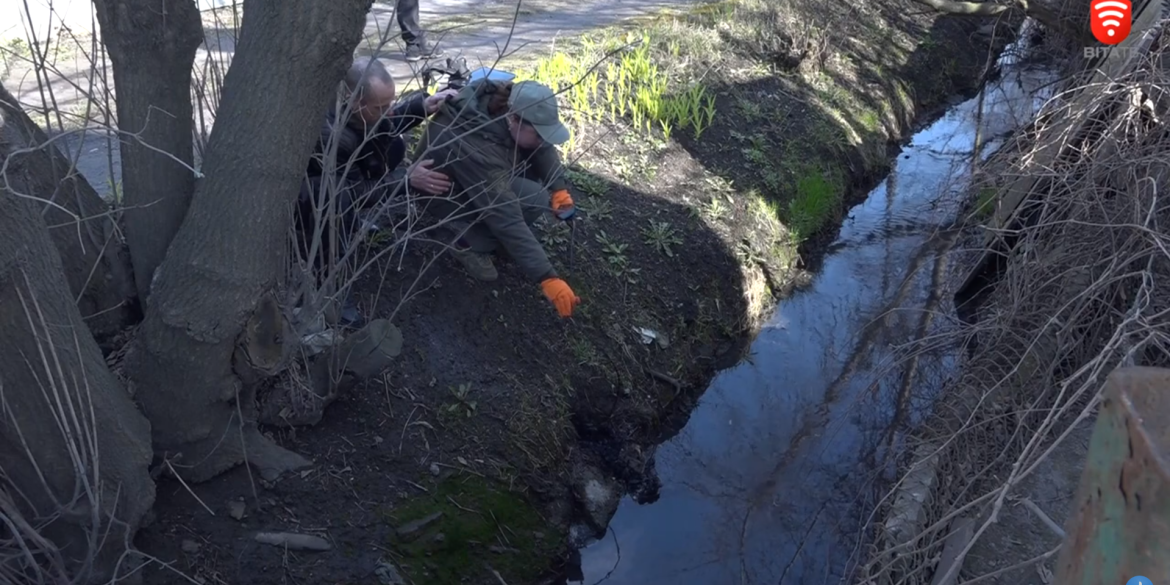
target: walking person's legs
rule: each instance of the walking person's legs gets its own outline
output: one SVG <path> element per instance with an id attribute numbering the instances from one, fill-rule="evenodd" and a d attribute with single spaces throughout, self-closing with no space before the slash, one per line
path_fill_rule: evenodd
<path id="1" fill-rule="evenodd" d="M 416 61 L 421 59 L 441 56 L 441 51 L 433 44 L 427 41 L 425 33 L 420 24 L 420 0 L 397 0 L 396 7 L 397 19 L 406 48 L 405 56 L 407 61 Z"/>

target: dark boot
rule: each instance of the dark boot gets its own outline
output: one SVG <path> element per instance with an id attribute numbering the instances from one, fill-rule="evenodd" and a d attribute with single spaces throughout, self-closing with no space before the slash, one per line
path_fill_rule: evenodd
<path id="1" fill-rule="evenodd" d="M 411 62 L 415 62 L 424 59 L 430 59 L 443 56 L 443 51 L 435 44 L 429 42 L 424 38 L 419 38 L 407 43 L 405 54 L 406 61 Z"/>
<path id="2" fill-rule="evenodd" d="M 484 282 L 491 282 L 498 279 L 498 273 L 494 265 L 490 254 L 477 252 L 469 248 L 463 248 L 455 247 L 452 251 L 453 256 L 461 263 L 468 274 L 477 280 Z"/>

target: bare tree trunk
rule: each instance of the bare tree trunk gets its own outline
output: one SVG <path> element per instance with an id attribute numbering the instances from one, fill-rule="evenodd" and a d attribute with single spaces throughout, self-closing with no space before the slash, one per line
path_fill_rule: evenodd
<path id="1" fill-rule="evenodd" d="M 74 299 L 93 336 L 99 340 L 108 338 L 138 318 L 136 294 L 129 257 L 111 210 L 84 178 L 71 169 L 70 161 L 53 145 L 48 143 L 49 138 L 19 106 L 17 101 L 0 83 L 0 115 L 6 122 L 0 130 L 0 140 L 14 150 L 31 149 L 25 153 L 12 156 L 8 162 L 6 177 L 13 189 L 46 198 L 42 213 L 63 265 L 64 274 Z"/>
<path id="2" fill-rule="evenodd" d="M 100 351 L 82 319 L 62 274 L 62 263 L 42 217 L 42 203 L 0 186 L 0 487 L 0 538 L 22 537 L 23 544 L 0 554 L 0 581 L 10 574 L 13 553 L 50 573 L 43 582 L 109 582 L 114 569 L 156 496 L 148 468 L 152 458 L 149 424 L 107 368 Z M 7 139 L 19 129 L 0 127 L 0 161 L 9 156 L 14 147 Z M 14 180 L 13 187 L 44 185 L 44 178 L 31 182 Z M 48 198 L 53 193 L 24 193 Z"/>
<path id="3" fill-rule="evenodd" d="M 118 124 L 121 133 L 122 188 L 127 238 L 140 299 L 146 303 L 150 294 L 150 283 L 186 213 L 194 190 L 194 174 L 186 168 L 193 164 L 193 132 L 191 92 L 192 69 L 195 53 L 202 40 L 201 18 L 194 0 L 94 0 L 104 44 L 110 56 L 114 76 Z"/>
<path id="4" fill-rule="evenodd" d="M 1075 42 L 1087 43 L 1092 38 L 1086 27 L 1078 26 L 1083 24 L 1082 13 L 1087 15 L 1087 10 L 1080 10 L 1082 5 L 1088 6 L 1086 1 L 1078 0 L 1056 2 L 1056 8 L 1034 0 L 1012 0 L 1001 3 L 989 1 L 949 0 L 914 0 L 943 14 L 977 17 L 998 17 L 1010 11 L 1019 11 L 1040 23 L 1050 30 Z"/>
<path id="5" fill-rule="evenodd" d="M 140 401 L 153 426 L 156 451 L 182 455 L 183 477 L 200 482 L 246 460 L 266 472 L 273 473 L 308 462 L 273 445 L 256 432 L 253 417 L 255 388 L 240 377 L 250 371 L 270 373 L 282 363 L 285 322 L 271 296 L 285 267 L 286 240 L 292 202 L 296 196 L 320 122 L 359 41 L 371 0 L 341 0 L 327 3 L 308 0 L 250 0 L 244 4 L 243 24 L 237 52 L 225 78 L 222 104 L 213 129 L 198 191 L 154 283 L 153 298 L 128 362 Z"/>

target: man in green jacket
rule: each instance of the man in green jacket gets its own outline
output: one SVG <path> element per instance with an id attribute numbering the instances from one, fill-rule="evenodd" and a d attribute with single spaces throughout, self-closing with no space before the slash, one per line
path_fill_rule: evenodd
<path id="1" fill-rule="evenodd" d="M 556 145 L 565 142 L 570 135 L 559 119 L 556 97 L 549 88 L 533 81 L 507 82 L 485 79 L 471 83 L 442 105 L 427 126 L 413 158 L 425 166 L 432 162 L 437 185 L 442 177 L 450 180 L 450 190 L 428 188 L 424 181 L 419 190 L 435 197 L 427 203 L 428 212 L 445 219 L 448 227 L 460 234 L 453 252 L 472 276 L 485 282 L 498 278 L 491 254 L 502 248 L 530 280 L 537 282 L 562 317 L 569 317 L 580 300 L 557 274 L 531 227 L 541 213 L 552 211 L 562 221 L 572 220 L 575 210 Z"/>

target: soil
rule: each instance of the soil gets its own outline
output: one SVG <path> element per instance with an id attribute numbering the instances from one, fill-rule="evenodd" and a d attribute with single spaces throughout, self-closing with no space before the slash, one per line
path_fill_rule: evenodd
<path id="1" fill-rule="evenodd" d="M 1010 570 L 1009 568 L 1041 556 L 1060 546 L 1063 540 L 1040 516 L 1021 503 L 1025 499 L 1029 500 L 1058 527 L 1065 529 L 1072 514 L 1074 502 L 1085 464 L 1093 429 L 1093 419 L 1083 422 L 1011 492 L 1011 500 L 999 517 L 973 546 L 963 562 L 959 580 L 985 577 L 986 582 L 995 585 L 1043 585 L 1051 582 L 1056 569 L 1057 558 L 1054 554 L 1046 561 Z M 981 516 L 978 520 L 981 524 L 987 519 Z"/>
<path id="2" fill-rule="evenodd" d="M 736 37 L 721 38 L 723 52 L 691 67 L 708 67 L 719 116 L 701 139 L 682 135 L 658 145 L 621 125 L 589 128 L 582 143 L 598 142 L 573 164 L 574 195 L 585 216 L 572 237 L 565 226 L 549 220 L 538 228 L 552 259 L 584 302 L 572 320 L 559 320 L 534 284 L 524 281 L 507 259 L 497 259 L 501 279 L 488 285 L 471 280 L 439 247 L 419 242 L 396 249 L 356 287 L 365 315 L 390 318 L 403 332 L 404 350 L 391 370 L 340 399 L 313 428 L 265 430 L 279 443 L 314 460 L 315 467 L 270 485 L 241 467 L 199 486 L 160 479 L 155 521 L 140 532 L 137 545 L 171 567 L 146 570 L 147 583 L 181 582 L 177 570 L 203 583 L 389 583 L 386 562 L 414 583 L 499 583 L 552 582 L 573 570 L 567 554 L 579 541 L 569 530 L 583 515 L 572 488 L 578 467 L 599 468 L 641 502 L 656 498 L 653 447 L 679 430 L 715 372 L 740 360 L 777 298 L 803 282 L 834 234 L 838 217 L 882 175 L 889 146 L 957 94 L 973 92 L 988 52 L 986 40 L 972 35 L 973 21 L 906 15 L 913 3 L 891 2 L 842 4 L 859 26 L 886 31 L 870 37 L 841 34 L 824 58 L 805 56 L 790 62 Z M 334 544 L 329 552 L 298 552 L 258 543 L 252 537 L 259 530 L 318 534 Z M 813 184 L 833 191 L 829 211 L 816 217 L 798 215 L 792 203 Z M 437 512 L 443 515 L 407 539 L 398 529 Z M 650 224 L 664 226 L 677 243 L 647 235 Z M 691 16 L 698 22 L 719 22 L 721 7 Z M 798 249 L 788 243 L 799 224 L 807 237 Z M 660 339 L 646 344 L 636 327 L 655 331 Z M 775 20 L 768 34 L 788 34 Z M 734 18 L 752 18 L 744 8 Z"/>

